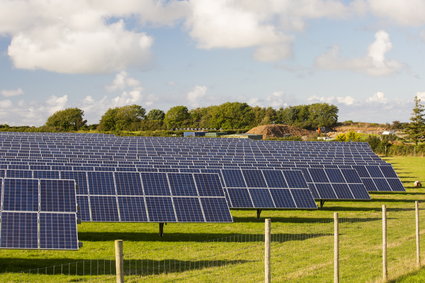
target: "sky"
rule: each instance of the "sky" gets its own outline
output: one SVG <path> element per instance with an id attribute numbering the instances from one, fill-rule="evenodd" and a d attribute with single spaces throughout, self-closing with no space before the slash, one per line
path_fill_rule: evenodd
<path id="1" fill-rule="evenodd" d="M 41 126 L 53 112 L 70 107 L 81 107 L 89 124 L 97 123 L 106 109 L 133 104 L 142 105 L 146 110 L 159 109 L 166 111 L 175 105 L 185 105 L 190 109 L 229 102 L 245 102 L 252 106 L 272 107 L 276 108 L 323 102 L 338 105 L 340 122 L 348 120 L 381 123 L 410 120 L 415 95 L 425 101 L 425 0 L 213 0 L 190 0 L 186 1 L 156 0 L 0 0 L 0 124 Z"/>

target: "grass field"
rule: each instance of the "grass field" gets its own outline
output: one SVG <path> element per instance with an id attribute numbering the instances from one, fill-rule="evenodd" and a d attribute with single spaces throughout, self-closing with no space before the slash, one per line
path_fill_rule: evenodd
<path id="1" fill-rule="evenodd" d="M 338 211 L 340 219 L 341 247 L 341 282 L 372 282 L 381 278 L 381 206 L 386 203 L 388 210 L 388 247 L 389 277 L 398 282 L 424 282 L 425 270 L 415 274 L 415 249 L 414 200 L 425 201 L 425 189 L 411 188 L 414 180 L 425 180 L 425 159 L 412 157 L 396 157 L 386 159 L 393 165 L 407 188 L 407 193 L 373 194 L 373 200 L 362 202 L 326 202 L 324 208 L 316 211 L 263 211 L 261 220 L 255 219 L 255 211 L 232 211 L 236 223 L 228 224 L 169 224 L 165 226 L 165 234 L 163 238 L 158 237 L 158 224 L 84 223 L 79 225 L 79 238 L 85 245 L 78 251 L 0 250 L 0 282 L 55 282 L 114 281 L 113 269 L 114 261 L 114 239 L 123 239 L 126 271 L 135 275 L 126 275 L 127 282 L 261 282 L 263 278 L 263 245 L 264 217 L 272 217 L 272 278 L 277 282 L 287 281 L 296 282 L 330 282 L 333 278 L 333 213 Z M 421 233 L 425 234 L 425 214 L 423 209 L 421 222 L 422 228 Z M 424 248 L 423 257 L 425 263 L 425 235 L 422 242 Z"/>

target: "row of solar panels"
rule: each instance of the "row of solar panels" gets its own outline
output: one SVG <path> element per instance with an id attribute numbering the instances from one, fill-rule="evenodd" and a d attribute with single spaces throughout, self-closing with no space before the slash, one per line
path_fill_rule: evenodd
<path id="1" fill-rule="evenodd" d="M 302 170 L 307 180 L 313 182 L 320 182 L 320 179 L 315 179 L 310 177 L 310 172 L 319 171 L 316 169 L 322 169 L 331 170 L 332 168 L 339 169 L 352 169 L 356 170 L 367 190 L 368 191 L 404 191 L 404 187 L 393 169 L 390 165 L 372 165 L 368 166 L 358 165 L 343 165 L 321 166 L 316 165 L 305 167 L 277 166 L 263 166 L 254 164 L 250 164 L 246 166 L 227 166 L 223 164 L 219 166 L 180 166 L 172 165 L 152 164 L 151 166 L 139 167 L 124 167 L 100 166 L 96 167 L 90 166 L 65 166 L 19 165 L 0 165 L 0 168 L 7 168 L 5 169 L 0 169 L 0 176 L 17 177 L 39 177 L 43 178 L 49 175 L 55 176 L 58 174 L 52 171 L 80 171 L 89 172 L 93 171 L 130 172 L 206 172 L 219 169 L 270 169 L 279 169 Z M 11 171 L 7 174 L 3 173 L 6 171 Z"/>

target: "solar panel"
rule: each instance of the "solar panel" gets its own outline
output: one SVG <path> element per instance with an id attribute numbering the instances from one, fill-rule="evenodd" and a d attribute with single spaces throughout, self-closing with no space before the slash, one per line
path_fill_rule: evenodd
<path id="1" fill-rule="evenodd" d="M 370 165 L 366 166 L 362 165 L 355 165 L 351 166 L 356 170 L 365 186 L 368 191 L 406 191 L 403 185 L 394 170 L 391 165 Z"/>
<path id="2" fill-rule="evenodd" d="M 78 249 L 77 225 L 76 185 L 74 180 L 34 179 L 22 179 L 2 178 L 0 179 L 3 197 L 0 213 L 0 248 L 15 249 L 65 249 L 74 250 Z"/>
<path id="3" fill-rule="evenodd" d="M 318 200 L 369 200 L 370 197 L 362 181 L 357 173 L 354 169 L 339 169 L 333 168 L 329 169 L 311 168 L 303 168 L 301 169 L 304 173 L 308 186 L 313 194 L 314 198 Z"/>
<path id="4" fill-rule="evenodd" d="M 313 209 L 317 208 L 316 204 L 301 171 L 270 170 L 246 169 L 223 169 L 221 170 L 229 202 L 231 208 L 246 209 Z"/>
<path id="5" fill-rule="evenodd" d="M 79 213 L 82 221 L 109 222 L 157 222 L 161 223 L 170 222 L 233 222 L 218 174 L 200 173 L 161 173 L 109 172 L 88 172 L 89 194 L 78 194 L 78 201 L 82 203 Z M 96 190 L 95 196 L 91 188 L 100 183 L 114 184 L 114 188 L 106 190 Z M 217 203 L 216 209 L 209 206 L 213 203 Z M 105 176 L 109 181 L 104 181 Z"/>

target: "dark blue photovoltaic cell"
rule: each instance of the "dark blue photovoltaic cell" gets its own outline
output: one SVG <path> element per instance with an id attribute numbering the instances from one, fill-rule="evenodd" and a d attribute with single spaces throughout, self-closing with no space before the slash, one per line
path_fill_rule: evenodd
<path id="1" fill-rule="evenodd" d="M 313 182 L 313 180 L 312 180 L 308 169 L 306 168 L 297 168 L 297 170 L 300 170 L 303 174 L 303 176 L 306 182 L 309 183 Z"/>
<path id="2" fill-rule="evenodd" d="M 313 182 L 321 182 L 328 183 L 329 181 L 325 173 L 324 169 L 309 169 L 309 172 L 312 178 Z"/>
<path id="3" fill-rule="evenodd" d="M 88 172 L 88 178 L 89 190 L 91 195 L 115 195 L 115 187 L 113 177 L 113 173 L 111 172 Z"/>
<path id="4" fill-rule="evenodd" d="M 86 195 L 80 195 L 78 196 L 77 197 L 77 201 L 78 207 L 77 214 L 77 218 L 82 221 L 91 221 L 90 216 L 90 212 L 88 200 L 88 196 Z"/>
<path id="5" fill-rule="evenodd" d="M 22 211 L 38 211 L 38 180 L 32 179 L 4 179 L 4 187 L 3 206 L 3 210 Z"/>
<path id="6" fill-rule="evenodd" d="M 265 177 L 268 187 L 273 188 L 287 188 L 288 186 L 282 174 L 282 171 L 278 170 L 263 170 L 263 173 Z"/>
<path id="7" fill-rule="evenodd" d="M 360 177 L 362 178 L 365 177 L 370 177 L 369 173 L 368 172 L 368 171 L 365 166 L 353 166 L 353 169 L 355 169 Z"/>
<path id="8" fill-rule="evenodd" d="M 0 170 L 0 177 L 5 177 L 5 170 Z"/>
<path id="9" fill-rule="evenodd" d="M 373 180 L 375 183 L 378 190 L 379 191 L 391 191 L 391 189 L 389 185 L 385 179 L 378 178 L 374 178 Z"/>
<path id="10" fill-rule="evenodd" d="M 122 222 L 146 222 L 148 221 L 145 204 L 145 201 L 143 197 L 118 197 L 119 207 L 121 219 Z"/>
<path id="11" fill-rule="evenodd" d="M 353 195 L 351 193 L 349 186 L 346 184 L 332 184 L 333 187 L 335 191 L 338 198 L 339 199 L 353 199 Z"/>
<path id="12" fill-rule="evenodd" d="M 293 199 L 289 189 L 280 189 L 282 190 L 271 189 L 270 191 L 271 193 L 276 206 L 276 208 L 296 208 L 296 205 Z"/>
<path id="13" fill-rule="evenodd" d="M 372 178 L 377 177 L 384 177 L 381 171 L 378 166 L 366 166 L 366 170 L 367 169 L 369 173 Z"/>
<path id="14" fill-rule="evenodd" d="M 403 185 L 399 179 L 397 178 L 398 179 L 393 178 L 395 179 L 387 179 L 387 181 L 394 192 L 395 191 L 405 191 L 405 189 Z"/>
<path id="15" fill-rule="evenodd" d="M 344 183 L 346 182 L 344 178 L 344 177 L 339 169 L 325 169 L 325 171 L 331 183 Z"/>
<path id="16" fill-rule="evenodd" d="M 1 230 L 0 247 L 13 248 L 34 249 L 38 248 L 37 225 L 37 213 L 26 213 L 6 212 L 2 212 L 1 219 Z"/>
<path id="17" fill-rule="evenodd" d="M 320 195 L 320 199 L 336 199 L 337 197 L 331 185 L 329 184 L 315 184 L 318 191 Z"/>
<path id="18" fill-rule="evenodd" d="M 115 174 L 115 178 L 117 193 L 119 195 L 143 195 L 142 186 L 139 173 L 125 172 L 116 172 Z"/>
<path id="19" fill-rule="evenodd" d="M 41 211 L 71 212 L 76 212 L 76 201 L 75 194 L 76 196 L 75 183 L 73 180 L 40 180 L 41 209 Z"/>
<path id="20" fill-rule="evenodd" d="M 289 188 L 307 188 L 308 186 L 303 175 L 301 171 L 282 171 L 283 175 L 284 175 Z"/>
<path id="21" fill-rule="evenodd" d="M 194 176 L 195 180 L 198 190 L 200 196 L 222 196 L 224 195 L 223 190 L 223 188 L 220 182 L 219 175 L 215 174 L 195 174 Z"/>
<path id="22" fill-rule="evenodd" d="M 222 170 L 222 173 L 226 187 L 230 188 L 235 187 L 246 187 L 246 184 L 243 178 L 242 174 L 240 170 Z"/>
<path id="23" fill-rule="evenodd" d="M 262 173 L 260 170 L 242 170 L 243 175 L 246 182 L 247 187 L 261 187 L 263 188 L 267 186 Z"/>
<path id="24" fill-rule="evenodd" d="M 314 199 L 320 199 L 320 196 L 317 190 L 317 189 L 313 183 L 309 183 L 308 186 L 308 187 L 312 194 Z"/>
<path id="25" fill-rule="evenodd" d="M 356 199 L 360 199 L 369 200 L 370 198 L 369 194 L 368 194 L 363 185 L 359 184 L 349 184 L 349 186 L 352 192 Z"/>
<path id="26" fill-rule="evenodd" d="M 146 202 L 149 215 L 149 218 L 151 222 L 176 222 L 176 217 L 174 211 L 172 202 L 171 198 L 163 197 L 146 197 Z"/>
<path id="27" fill-rule="evenodd" d="M 168 174 L 168 176 L 172 193 L 172 195 L 177 196 L 196 196 L 198 195 L 195 184 L 192 174 Z"/>
<path id="28" fill-rule="evenodd" d="M 77 194 L 88 194 L 87 183 L 87 179 L 86 174 L 85 172 L 67 171 L 62 171 L 61 174 L 61 179 L 73 179 L 76 181 L 77 187 Z"/>
<path id="29" fill-rule="evenodd" d="M 167 175 L 164 173 L 141 173 L 143 188 L 146 195 L 170 195 L 170 190 L 167 179 Z"/>
<path id="30" fill-rule="evenodd" d="M 77 232 L 75 214 L 54 214 L 40 213 L 40 249 L 78 249 Z"/>
<path id="31" fill-rule="evenodd" d="M 176 197 L 178 198 L 173 198 L 175 209 L 176 209 L 177 219 L 180 222 L 203 222 L 204 220 L 199 200 L 198 198 L 182 198 Z"/>
<path id="32" fill-rule="evenodd" d="M 341 171 L 345 178 L 348 184 L 349 183 L 362 183 L 362 181 L 358 175 L 358 173 L 353 169 L 341 169 Z"/>
<path id="33" fill-rule="evenodd" d="M 53 179 L 59 179 L 59 171 L 33 171 L 33 178 Z"/>
<path id="34" fill-rule="evenodd" d="M 26 170 L 6 170 L 6 176 L 10 178 L 32 178 L 32 171 Z"/>
<path id="35" fill-rule="evenodd" d="M 394 170 L 391 166 L 381 166 L 378 168 L 380 168 L 382 172 L 385 177 L 394 178 L 398 178 L 397 175 Z"/>
<path id="36" fill-rule="evenodd" d="M 291 192 L 297 206 L 297 208 L 307 208 L 305 209 L 317 208 L 317 206 L 315 202 L 312 197 L 311 192 L 307 189 L 293 189 L 295 190 L 291 190 Z"/>
<path id="37" fill-rule="evenodd" d="M 226 200 L 223 198 L 202 198 L 201 201 L 205 217 L 206 222 L 232 222 L 232 217 L 229 210 L 228 211 L 228 206 Z"/>
<path id="38" fill-rule="evenodd" d="M 250 189 L 249 192 L 251 196 L 255 208 L 271 208 L 275 207 L 269 191 L 268 189 Z"/>
<path id="39" fill-rule="evenodd" d="M 117 222 L 119 221 L 117 205 L 116 198 L 115 196 L 90 196 L 90 202 L 92 214 L 92 221 L 99 222 Z"/>
<path id="40" fill-rule="evenodd" d="M 376 191 L 379 189 L 377 189 L 375 184 L 371 178 L 364 178 L 363 177 L 362 182 L 366 188 L 367 191 Z"/>
<path id="41" fill-rule="evenodd" d="M 248 190 L 244 189 L 229 189 L 227 190 L 232 206 L 232 208 L 252 208 L 253 206 L 250 197 L 248 193 Z"/>

